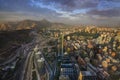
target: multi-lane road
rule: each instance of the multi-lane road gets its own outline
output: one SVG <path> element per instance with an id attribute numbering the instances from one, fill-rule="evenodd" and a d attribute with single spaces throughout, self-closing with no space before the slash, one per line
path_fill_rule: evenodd
<path id="1" fill-rule="evenodd" d="M 50 65 L 45 58 L 43 53 L 42 52 L 43 48 L 46 47 L 46 43 L 51 40 L 51 38 L 47 39 L 48 40 L 42 39 L 38 36 L 37 36 L 34 41 L 34 47 L 32 47 L 32 49 L 28 54 L 25 61 L 26 62 L 25 65 L 27 65 L 23 67 L 25 68 L 23 71 L 24 75 L 21 77 L 25 77 L 20 80 L 34 80 L 31 76 L 33 75 L 32 72 L 33 71 L 35 71 L 36 75 L 38 80 L 42 80 L 43 79 L 43 75 L 47 74 L 46 75 L 45 80 L 54 80 L 54 73 L 52 72 L 54 72 L 51 67 Z M 35 68 L 34 70 L 32 69 L 34 68 L 30 66 L 33 66 L 33 62 L 35 65 L 34 64 Z"/>
<path id="2" fill-rule="evenodd" d="M 13 78 L 12 76 L 11 80 L 34 80 L 32 76 L 33 76 L 34 72 L 33 74 L 33 70 L 36 74 L 37 78 L 37 80 L 43 80 L 40 78 L 43 78 L 41 74 L 46 74 L 46 80 L 53 80 L 55 72 L 56 69 L 53 70 L 50 65 L 45 58 L 43 51 L 44 46 L 45 47 L 49 47 L 45 44 L 53 38 L 46 39 L 40 36 L 41 35 L 36 35 L 36 36 L 31 43 L 26 44 L 22 45 L 16 50 L 16 54 L 11 58 L 2 64 L 0 64 L 1 65 L 7 66 L 9 67 L 8 63 L 9 64 L 14 64 L 14 69 L 13 67 L 14 73 L 10 73 L 13 74 Z M 34 56 L 38 53 L 41 53 L 39 54 L 36 56 Z M 35 67 L 33 69 L 33 63 Z M 42 60 L 42 64 L 41 62 L 40 60 Z M 56 63 L 55 61 L 54 64 Z M 36 48 L 37 46 L 37 50 Z M 4 76 L 6 76 L 5 74 Z M 37 57 L 39 58 L 36 58 Z"/>

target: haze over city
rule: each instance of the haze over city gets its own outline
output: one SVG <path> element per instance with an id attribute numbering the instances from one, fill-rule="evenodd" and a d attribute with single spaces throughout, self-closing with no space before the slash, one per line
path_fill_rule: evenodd
<path id="1" fill-rule="evenodd" d="M 11 21 L 18 21 L 27 19 L 34 20 L 38 20 L 45 19 L 49 20 L 53 22 L 58 22 L 70 24 L 93 24 L 98 25 L 96 24 L 103 25 L 108 25 L 106 24 L 113 25 L 118 25 L 120 21 L 120 0 L 0 0 L 0 22 Z"/>

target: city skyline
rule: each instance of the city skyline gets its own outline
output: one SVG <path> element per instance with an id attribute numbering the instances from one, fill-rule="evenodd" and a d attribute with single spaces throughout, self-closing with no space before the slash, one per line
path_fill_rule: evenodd
<path id="1" fill-rule="evenodd" d="M 120 19 L 120 1 L 118 0 L 23 0 L 0 0 L 0 22 L 9 21 L 18 21 L 27 19 L 36 20 L 46 19 L 53 22 L 60 22 L 70 24 L 87 24 L 104 25 L 108 25 L 106 24 L 113 25 L 119 25 Z"/>

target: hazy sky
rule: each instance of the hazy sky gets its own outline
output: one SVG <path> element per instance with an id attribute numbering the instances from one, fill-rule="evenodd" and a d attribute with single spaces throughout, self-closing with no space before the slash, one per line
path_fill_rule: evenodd
<path id="1" fill-rule="evenodd" d="M 0 0 L 0 21 L 16 21 L 28 19 L 36 20 L 40 20 L 44 18 L 54 22 L 60 22 L 74 24 L 120 24 L 120 0 Z"/>

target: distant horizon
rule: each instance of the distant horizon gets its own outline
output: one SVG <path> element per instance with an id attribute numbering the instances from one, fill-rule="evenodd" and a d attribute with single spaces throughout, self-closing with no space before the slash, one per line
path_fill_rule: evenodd
<path id="1" fill-rule="evenodd" d="M 112 24 L 114 25 L 108 24 L 81 24 L 83 23 L 79 24 L 73 24 L 61 22 L 56 22 L 58 21 L 54 22 L 56 21 L 51 21 L 44 18 L 43 19 L 37 20 L 31 19 L 27 19 L 14 21 L 0 21 L 0 24 L 5 23 L 12 23 L 16 22 L 27 21 L 27 20 L 30 21 L 39 21 L 46 20 L 52 23 L 59 23 L 73 26 L 81 26 L 79 25 L 88 26 L 99 26 L 103 27 L 101 26 L 108 27 L 119 27 L 120 25 L 118 24 Z"/>

